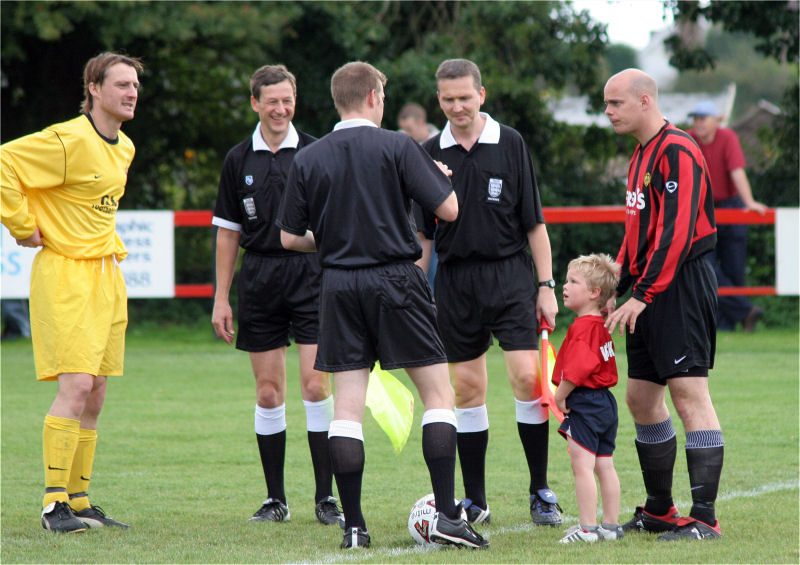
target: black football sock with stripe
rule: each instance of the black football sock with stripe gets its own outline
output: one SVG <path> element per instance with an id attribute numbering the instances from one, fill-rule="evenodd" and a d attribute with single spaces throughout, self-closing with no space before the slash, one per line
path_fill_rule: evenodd
<path id="1" fill-rule="evenodd" d="M 687 433 L 686 456 L 693 504 L 689 516 L 713 526 L 716 522 L 714 503 L 717 497 L 724 456 L 724 444 L 721 430 L 702 430 Z"/>
<path id="2" fill-rule="evenodd" d="M 656 516 L 664 516 L 673 505 L 672 492 L 673 475 L 677 449 L 677 444 L 675 436 L 673 437 L 664 442 L 652 444 L 635 441 L 643 477 L 647 497 L 644 509 L 649 513 Z"/>
<path id="3" fill-rule="evenodd" d="M 308 440 L 314 473 L 315 481 L 315 503 L 332 495 L 332 479 L 333 477 L 329 447 L 328 431 L 314 432 L 308 431 Z"/>
<path id="4" fill-rule="evenodd" d="M 361 507 L 361 494 L 362 480 L 365 461 L 365 454 L 363 441 L 351 437 L 335 436 L 329 438 L 329 446 L 333 472 L 336 482 L 345 519 L 345 528 L 359 527 L 366 530 L 366 526 Z"/>
<path id="5" fill-rule="evenodd" d="M 437 510 L 450 518 L 456 518 L 456 506 L 454 500 L 454 475 L 455 465 L 456 429 L 452 424 L 441 422 L 432 422 L 422 426 L 422 443 L 423 455 L 429 470 L 433 491 L 436 501 Z"/>
<path id="6" fill-rule="evenodd" d="M 537 490 L 548 488 L 547 476 L 549 437 L 549 421 L 539 424 L 529 424 L 517 422 L 519 436 L 523 446 L 530 474 L 531 480 L 529 488 L 530 494 L 534 494 Z"/>
<path id="7" fill-rule="evenodd" d="M 457 433 L 457 443 L 458 453 L 465 491 L 465 497 L 471 499 L 474 504 L 483 510 L 487 508 L 485 489 L 485 460 L 488 443 L 488 429 L 478 432 L 467 432 Z"/>
<path id="8" fill-rule="evenodd" d="M 261 461 L 267 487 L 268 497 L 279 500 L 285 504 L 286 500 L 284 489 L 284 470 L 286 435 L 286 430 L 278 433 L 266 435 L 256 434 Z"/>

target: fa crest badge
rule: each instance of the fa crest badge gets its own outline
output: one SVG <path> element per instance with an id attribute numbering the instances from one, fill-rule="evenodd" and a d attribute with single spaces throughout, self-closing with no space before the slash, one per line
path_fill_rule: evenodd
<path id="1" fill-rule="evenodd" d="M 488 185 L 488 195 L 487 200 L 493 202 L 499 202 L 503 183 L 502 179 L 494 178 L 490 178 Z"/>
<path id="2" fill-rule="evenodd" d="M 254 180 L 253 176 L 251 175 L 246 175 L 245 177 L 245 181 L 246 185 L 250 186 L 253 184 Z"/>
<path id="3" fill-rule="evenodd" d="M 254 203 L 254 199 L 251 197 L 243 199 L 243 204 L 249 220 L 253 220 L 256 219 L 256 208 Z"/>

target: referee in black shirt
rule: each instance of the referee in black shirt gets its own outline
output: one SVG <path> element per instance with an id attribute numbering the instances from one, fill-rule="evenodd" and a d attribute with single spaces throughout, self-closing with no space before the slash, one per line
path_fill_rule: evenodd
<path id="1" fill-rule="evenodd" d="M 310 252 L 318 248 L 323 277 L 320 298 L 320 334 L 316 369 L 333 372 L 336 392 L 329 438 L 332 463 L 347 525 L 341 548 L 369 547 L 370 539 L 361 508 L 361 485 L 365 459 L 362 426 L 369 371 L 378 360 L 385 369 L 404 368 L 417 388 L 424 405 L 422 446 L 438 508 L 428 533 L 432 541 L 475 548 L 489 546 L 461 517 L 454 500 L 456 425 L 453 390 L 450 385 L 443 346 L 436 327 L 435 310 L 424 272 L 413 263 L 422 255 L 411 213 L 411 198 L 441 218 L 452 221 L 458 216 L 458 203 L 446 175 L 447 168 L 434 163 L 414 140 L 404 134 L 379 129 L 384 110 L 385 75 L 367 63 L 352 61 L 335 72 L 330 83 L 333 99 L 341 120 L 328 135 L 296 154 L 277 220 L 284 247 Z"/>
<path id="2" fill-rule="evenodd" d="M 557 310 L 551 261 L 551 250 L 530 154 L 520 134 L 479 111 L 486 97 L 478 66 L 465 59 L 444 60 L 436 74 L 439 104 L 448 120 L 442 132 L 422 145 L 434 159 L 443 162 L 453 171 L 452 183 L 461 207 L 458 219 L 439 221 L 434 244 L 440 260 L 435 282 L 438 321 L 455 385 L 458 428 L 458 450 L 465 490 L 464 506 L 470 523 L 490 522 L 490 513 L 485 490 L 485 463 L 489 423 L 485 401 L 488 384 L 486 354 L 495 336 L 504 352 L 508 375 L 515 399 L 516 421 L 530 472 L 529 497 L 530 513 L 534 524 L 554 526 L 562 522 L 556 495 L 548 488 L 547 477 L 549 427 L 547 409 L 541 406 L 538 385 L 538 319 L 545 318 L 553 327 Z"/>
<path id="3" fill-rule="evenodd" d="M 245 250 L 238 286 L 239 331 L 236 340 L 236 348 L 249 352 L 256 384 L 257 401 L 254 418 L 256 437 L 267 489 L 267 497 L 250 521 L 288 522 L 290 515 L 284 488 L 284 471 L 286 434 L 285 401 L 287 382 L 285 363 L 290 329 L 294 336 L 298 351 L 301 391 L 306 411 L 307 433 L 315 479 L 315 515 L 324 524 L 343 524 L 343 517 L 332 494 L 332 473 L 328 448 L 327 433 L 333 412 L 330 375 L 314 369 L 318 328 L 318 300 L 321 269 L 316 255 L 288 251 L 280 244 L 280 231 L 274 224 L 291 162 L 299 149 L 315 141 L 314 137 L 295 129 L 292 123 L 296 99 L 296 78 L 282 65 L 264 65 L 251 76 L 251 109 L 259 115 L 259 121 L 252 135 L 231 149 L 224 162 L 212 224 L 218 226 L 216 250 L 216 286 L 212 323 L 218 336 L 230 344 L 234 337 L 233 316 L 229 296 L 240 246 Z"/>

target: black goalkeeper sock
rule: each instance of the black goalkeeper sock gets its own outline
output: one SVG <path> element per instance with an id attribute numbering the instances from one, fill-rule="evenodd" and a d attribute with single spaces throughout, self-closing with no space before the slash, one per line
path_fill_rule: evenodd
<path id="1" fill-rule="evenodd" d="M 267 487 L 268 497 L 279 500 L 285 504 L 286 500 L 284 489 L 284 470 L 286 435 L 286 430 L 275 434 L 264 435 L 256 434 L 260 457 Z"/>
<path id="2" fill-rule="evenodd" d="M 307 431 L 308 440 L 315 480 L 315 503 L 332 495 L 332 481 L 333 477 L 329 447 L 328 431 L 315 432 Z"/>
<path id="3" fill-rule="evenodd" d="M 540 489 L 548 488 L 547 476 L 549 435 L 549 421 L 539 424 L 529 424 L 517 422 L 519 436 L 522 443 L 530 474 L 529 494 L 534 494 Z"/>
<path id="4" fill-rule="evenodd" d="M 426 423 L 422 428 L 422 443 L 423 455 L 429 470 L 437 510 L 441 512 L 450 518 L 456 518 L 456 508 L 454 500 L 454 479 L 456 440 L 456 427 L 449 423 L 439 422 Z"/>
<path id="5" fill-rule="evenodd" d="M 457 443 L 458 453 L 465 491 L 465 496 L 470 499 L 478 507 L 486 510 L 485 477 L 485 460 L 488 443 L 488 430 L 477 432 L 457 433 Z"/>
<path id="6" fill-rule="evenodd" d="M 329 438 L 329 446 L 333 472 L 335 477 L 345 519 L 345 528 L 359 527 L 367 530 L 361 507 L 361 494 L 362 480 L 365 461 L 365 454 L 363 441 L 349 437 L 335 436 Z"/>

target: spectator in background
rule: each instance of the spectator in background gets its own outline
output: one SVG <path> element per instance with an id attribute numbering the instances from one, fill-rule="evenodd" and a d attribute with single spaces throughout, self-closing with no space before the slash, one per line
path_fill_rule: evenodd
<path id="1" fill-rule="evenodd" d="M 697 104 L 690 114 L 693 119 L 693 128 L 688 132 L 698 143 L 708 165 L 711 181 L 715 209 L 734 208 L 752 210 L 764 215 L 768 207 L 755 200 L 745 171 L 745 160 L 738 137 L 732 129 L 721 127 L 722 116 L 712 101 L 706 100 Z M 716 249 L 709 256 L 715 270 L 720 287 L 740 287 L 745 285 L 745 269 L 747 249 L 748 226 L 744 224 L 718 225 Z M 718 300 L 717 325 L 718 330 L 733 331 L 738 322 L 742 322 L 742 329 L 746 332 L 753 332 L 757 322 L 765 312 L 760 306 L 755 306 L 744 296 L 720 296 Z"/>
<path id="2" fill-rule="evenodd" d="M 409 135 L 419 143 L 421 143 L 439 133 L 439 130 L 431 124 L 427 123 L 426 111 L 422 106 L 416 103 L 410 102 L 402 106 L 397 119 L 399 130 Z"/>
<path id="3" fill-rule="evenodd" d="M 27 301 L 23 299 L 4 299 L 0 301 L 0 315 L 2 318 L 3 331 L 2 332 L 2 341 L 23 338 L 27 339 L 31 337 L 29 314 Z"/>
<path id="4" fill-rule="evenodd" d="M 426 273 L 430 287 L 433 289 L 438 262 L 438 256 L 434 248 L 434 240 L 436 227 L 435 216 L 427 220 L 423 216 L 422 209 L 414 203 L 414 214 L 418 230 L 418 235 L 423 251 L 423 257 L 416 262 Z M 409 135 L 419 143 L 423 142 L 439 133 L 438 129 L 431 124 L 426 122 L 427 117 L 425 109 L 417 103 L 409 102 L 404 105 L 399 112 L 397 120 L 400 131 Z"/>

